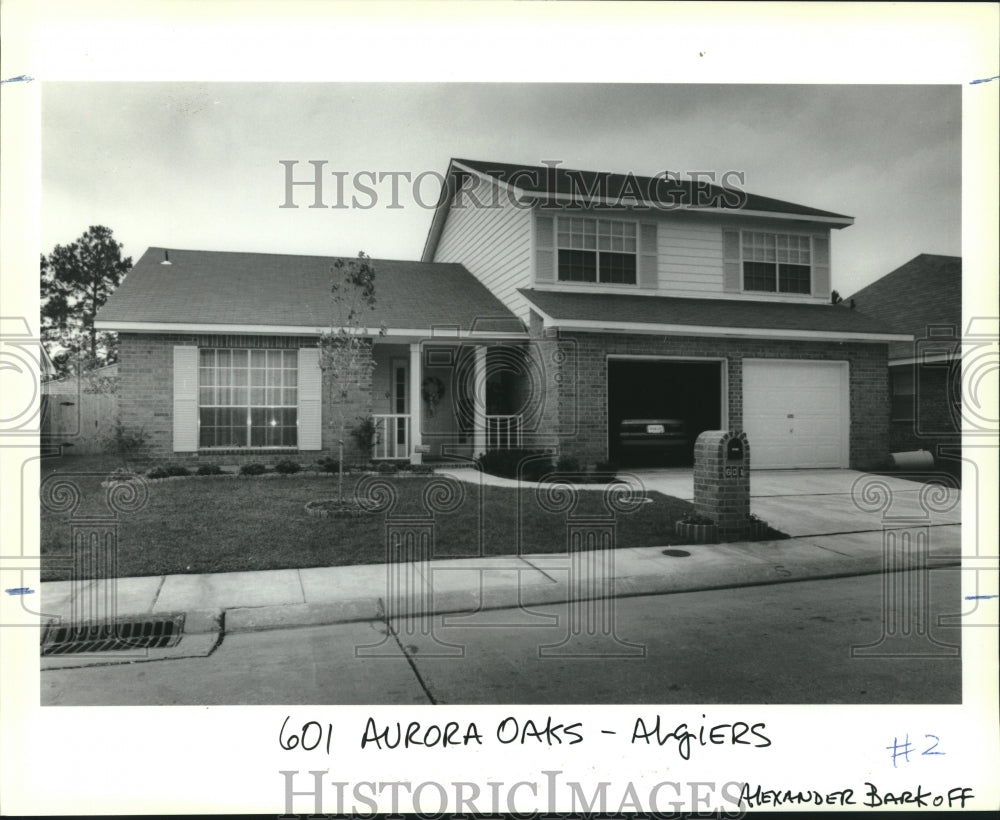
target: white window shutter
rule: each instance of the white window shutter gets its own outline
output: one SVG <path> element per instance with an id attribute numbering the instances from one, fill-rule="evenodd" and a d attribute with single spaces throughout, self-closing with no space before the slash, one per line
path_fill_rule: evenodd
<path id="1" fill-rule="evenodd" d="M 322 374 L 319 362 L 319 348 L 300 348 L 298 352 L 298 450 L 322 450 Z"/>
<path id="2" fill-rule="evenodd" d="M 555 264 L 555 221 L 553 216 L 536 213 L 535 218 L 535 254 L 536 258 L 535 271 L 535 281 L 539 283 L 548 283 L 556 281 Z"/>
<path id="3" fill-rule="evenodd" d="M 198 361 L 199 351 L 195 345 L 173 346 L 173 452 L 195 452 L 198 448 L 199 433 L 198 426 L 199 393 L 198 370 Z"/>
<path id="4" fill-rule="evenodd" d="M 639 229 L 639 250 L 637 282 L 640 288 L 658 288 L 657 225 L 653 224 L 640 224 Z"/>
<path id="5" fill-rule="evenodd" d="M 740 292 L 742 288 L 742 269 L 740 245 L 740 231 L 723 230 L 723 289 L 727 292 Z"/>
<path id="6" fill-rule="evenodd" d="M 828 236 L 813 236 L 812 241 L 812 280 L 811 291 L 812 295 L 828 297 L 831 292 L 830 245 Z"/>

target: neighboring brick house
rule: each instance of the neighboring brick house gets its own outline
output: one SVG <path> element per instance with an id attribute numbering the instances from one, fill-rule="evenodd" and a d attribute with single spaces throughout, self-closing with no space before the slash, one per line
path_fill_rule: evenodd
<path id="1" fill-rule="evenodd" d="M 944 447 L 959 452 L 961 440 L 962 261 L 960 257 L 921 254 L 854 294 L 847 302 L 853 302 L 857 312 L 871 317 L 900 332 L 912 334 L 914 342 L 892 342 L 888 351 L 891 401 L 890 443 L 893 453 L 924 449 L 947 461 Z"/>
<path id="2" fill-rule="evenodd" d="M 448 191 L 435 211 L 421 262 L 375 261 L 377 308 L 372 323 L 389 329 L 371 348 L 377 364 L 371 383 L 358 391 L 354 416 L 373 412 L 379 434 L 375 458 L 459 457 L 496 447 L 546 445 L 590 463 L 624 459 L 618 436 L 625 419 L 679 419 L 690 441 L 704 429 L 746 430 L 757 467 L 874 467 L 886 461 L 889 421 L 887 345 L 911 339 L 864 314 L 830 305 L 830 231 L 852 225 L 853 218 L 718 186 L 453 159 L 447 174 Z M 335 450 L 328 403 L 318 368 L 317 335 L 328 325 L 330 258 L 180 251 L 148 250 L 99 314 L 97 327 L 121 334 L 122 420 L 147 429 L 157 455 L 208 458 Z"/>

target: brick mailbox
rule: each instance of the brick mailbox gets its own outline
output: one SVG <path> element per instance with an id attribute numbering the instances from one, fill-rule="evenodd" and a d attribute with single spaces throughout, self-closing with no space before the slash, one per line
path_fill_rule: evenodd
<path id="1" fill-rule="evenodd" d="M 696 513 L 715 521 L 721 540 L 737 540 L 747 536 L 751 530 L 750 509 L 750 450 L 746 434 L 717 430 L 709 430 L 700 434 L 696 441 L 694 451 L 694 504 Z"/>

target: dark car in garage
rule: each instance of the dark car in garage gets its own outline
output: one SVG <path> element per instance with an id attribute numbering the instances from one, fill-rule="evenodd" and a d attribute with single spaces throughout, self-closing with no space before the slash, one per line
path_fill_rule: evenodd
<path id="1" fill-rule="evenodd" d="M 618 445 L 621 456 L 633 463 L 664 464 L 674 463 L 689 455 L 691 444 L 684 421 L 676 418 L 631 418 L 621 420 L 619 427 Z"/>

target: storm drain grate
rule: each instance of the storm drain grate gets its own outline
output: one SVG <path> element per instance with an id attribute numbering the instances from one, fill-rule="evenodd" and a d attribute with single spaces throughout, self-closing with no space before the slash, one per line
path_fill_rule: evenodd
<path id="1" fill-rule="evenodd" d="M 46 627 L 41 639 L 41 652 L 43 656 L 146 649 L 166 648 L 176 646 L 182 637 L 184 622 L 184 614 L 174 616 L 121 619 L 111 623 L 52 625 Z"/>

